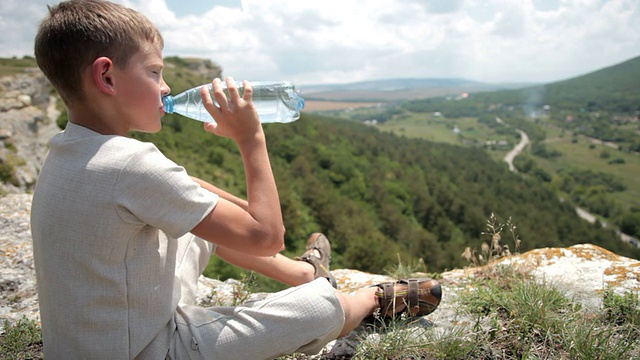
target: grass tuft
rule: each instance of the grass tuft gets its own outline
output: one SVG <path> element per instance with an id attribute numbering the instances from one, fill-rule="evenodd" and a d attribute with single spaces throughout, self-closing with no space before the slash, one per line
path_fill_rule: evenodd
<path id="1" fill-rule="evenodd" d="M 35 321 L 23 317 L 13 324 L 6 319 L 4 320 L 2 333 L 0 333 L 0 359 L 22 360 L 23 359 L 42 359 L 42 335 L 41 330 Z"/>

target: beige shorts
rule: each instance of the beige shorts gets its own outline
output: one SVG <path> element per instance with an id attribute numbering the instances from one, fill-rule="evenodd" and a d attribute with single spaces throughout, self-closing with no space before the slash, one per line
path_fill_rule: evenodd
<path id="1" fill-rule="evenodd" d="M 249 306 L 201 308 L 196 306 L 184 306 L 179 308 L 176 316 L 177 332 L 171 357 L 175 359 L 270 359 L 296 352 L 311 354 L 318 353 L 329 342 L 337 337 L 344 324 L 344 314 L 335 291 L 326 279 L 318 279 L 310 283 L 275 293 L 263 300 L 254 303 Z"/>
<path id="2" fill-rule="evenodd" d="M 262 300 L 246 305 L 234 307 L 216 307 L 204 308 L 194 305 L 181 303 L 175 316 L 176 330 L 168 356 L 171 359 L 252 359 L 272 359 L 284 355 L 294 353 L 317 354 L 329 342 L 336 338 L 344 327 L 345 315 L 335 290 L 326 279 L 320 278 L 312 282 L 275 293 Z M 193 276 L 185 276 L 182 280 L 193 281 Z M 201 264 L 194 268 L 204 268 Z M 194 285 L 190 284 L 186 288 L 190 288 Z M 204 260 L 204 256 L 199 257 Z"/>

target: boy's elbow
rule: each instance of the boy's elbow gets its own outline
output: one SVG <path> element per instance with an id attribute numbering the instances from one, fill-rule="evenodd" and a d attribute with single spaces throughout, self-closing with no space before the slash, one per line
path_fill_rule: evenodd
<path id="1" fill-rule="evenodd" d="M 274 232 L 271 243 L 270 249 L 273 253 L 270 255 L 274 255 L 284 250 L 285 247 L 284 236 L 285 233 L 284 230 L 278 230 Z"/>
<path id="2" fill-rule="evenodd" d="M 284 250 L 284 227 L 282 230 L 278 230 L 270 231 L 261 237 L 263 240 L 261 245 L 262 251 L 260 251 L 265 253 L 264 256 L 272 256 Z"/>

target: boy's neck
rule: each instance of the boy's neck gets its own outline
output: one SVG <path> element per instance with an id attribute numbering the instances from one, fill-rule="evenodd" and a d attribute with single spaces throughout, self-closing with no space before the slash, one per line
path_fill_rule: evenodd
<path id="1" fill-rule="evenodd" d="M 118 129 L 117 123 L 108 121 L 108 117 L 105 116 L 105 112 L 100 111 L 100 106 L 96 107 L 96 103 L 89 106 L 82 104 L 77 104 L 74 106 L 68 108 L 68 114 L 69 122 L 89 129 L 103 135 L 117 135 L 126 136 L 127 131 L 122 129 Z"/>

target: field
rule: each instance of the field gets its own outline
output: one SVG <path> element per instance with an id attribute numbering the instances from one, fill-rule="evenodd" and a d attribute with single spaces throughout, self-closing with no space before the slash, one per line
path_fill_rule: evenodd
<path id="1" fill-rule="evenodd" d="M 450 119 L 440 116 L 436 116 L 432 114 L 413 114 L 407 117 L 400 119 L 396 118 L 387 122 L 378 125 L 380 130 L 392 132 L 398 135 L 413 138 L 420 138 L 435 142 L 463 145 L 479 146 L 490 151 L 490 155 L 497 161 L 501 161 L 508 152 L 519 141 L 516 137 L 515 131 L 512 137 L 501 134 L 497 134 L 494 130 L 478 122 L 476 118 L 471 117 Z M 488 146 L 486 142 L 490 142 L 495 145 Z"/>
<path id="2" fill-rule="evenodd" d="M 555 129 L 547 129 L 547 138 L 545 142 L 547 149 L 551 151 L 555 150 L 561 152 L 561 156 L 552 160 L 536 158 L 538 165 L 549 172 L 554 173 L 562 169 L 574 168 L 580 170 L 588 170 L 599 171 L 611 174 L 622 180 L 628 190 L 612 194 L 614 198 L 626 208 L 631 206 L 640 207 L 640 161 L 640 155 L 623 152 L 589 138 L 582 136 L 575 137 L 568 133 L 563 134 Z"/>
<path id="3" fill-rule="evenodd" d="M 356 108 L 378 106 L 380 103 L 375 102 L 346 102 L 336 101 L 314 100 L 307 100 L 304 107 L 303 112 L 329 111 L 334 110 L 342 110 Z"/>
<path id="4" fill-rule="evenodd" d="M 510 139 L 504 136 L 497 135 L 493 130 L 479 123 L 476 118 L 459 118 L 451 119 L 430 114 L 411 114 L 410 116 L 391 120 L 379 126 L 381 130 L 394 132 L 399 135 L 416 138 L 421 138 L 437 142 L 454 143 L 461 144 L 466 143 L 483 144 L 487 141 L 495 140 L 496 141 L 504 140 L 513 142 L 515 139 Z"/>

